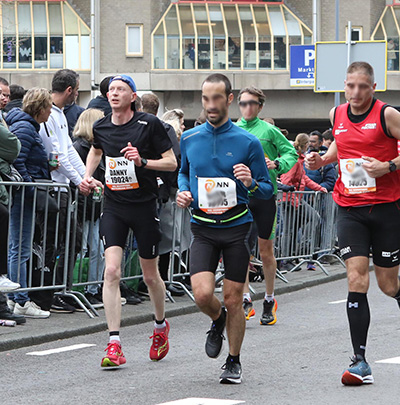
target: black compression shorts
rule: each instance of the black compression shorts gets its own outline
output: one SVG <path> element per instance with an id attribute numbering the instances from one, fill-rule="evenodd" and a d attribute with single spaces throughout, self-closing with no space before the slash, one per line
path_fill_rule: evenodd
<path id="1" fill-rule="evenodd" d="M 395 202 L 362 207 L 339 207 L 337 226 L 340 252 L 344 260 L 357 256 L 369 257 L 370 249 L 372 248 L 373 261 L 375 265 L 387 268 L 398 266 L 400 262 L 400 239 L 399 235 L 400 223 L 400 200 Z"/>
<path id="2" fill-rule="evenodd" d="M 139 256 L 144 259 L 152 259 L 158 256 L 158 245 L 161 239 L 161 235 L 158 215 L 157 210 L 156 200 L 146 202 L 134 203 L 127 205 L 112 203 L 106 203 L 101 217 L 100 228 L 100 233 L 106 249 L 112 246 L 120 246 L 124 249 L 129 230 L 132 229 L 138 246 Z"/>
<path id="3" fill-rule="evenodd" d="M 262 199 L 258 199 L 253 197 L 249 199 L 249 207 L 253 216 L 254 221 L 252 225 L 256 224 L 258 236 L 263 239 L 270 240 L 274 239 L 275 235 L 276 223 L 276 211 L 277 213 L 275 197 L 274 195 L 273 197 L 267 200 Z"/>
<path id="4" fill-rule="evenodd" d="M 192 223 L 191 228 L 193 236 L 191 244 L 190 257 L 190 274 L 193 275 L 197 273 L 206 271 L 215 273 L 222 252 L 225 275 L 225 279 L 241 283 L 245 283 L 250 254 L 248 242 L 251 223 L 246 223 L 235 227 L 223 228 L 213 228 Z"/>

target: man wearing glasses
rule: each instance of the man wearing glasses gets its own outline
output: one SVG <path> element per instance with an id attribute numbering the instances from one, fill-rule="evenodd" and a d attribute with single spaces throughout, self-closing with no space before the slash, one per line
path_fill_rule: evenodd
<path id="1" fill-rule="evenodd" d="M 276 260 L 274 256 L 274 243 L 276 220 L 276 202 L 277 184 L 276 179 L 278 175 L 288 172 L 296 163 L 298 156 L 294 148 L 278 128 L 262 120 L 258 116 L 264 105 L 266 97 L 261 89 L 251 86 L 241 90 L 238 97 L 238 102 L 242 117 L 237 125 L 254 135 L 259 139 L 263 148 L 266 162 L 271 180 L 274 186 L 274 196 L 268 200 L 262 200 L 251 196 L 249 206 L 251 210 L 257 230 L 260 255 L 262 260 L 266 286 L 265 298 L 263 304 L 263 311 L 260 321 L 260 325 L 274 325 L 277 320 L 276 315 L 277 303 L 274 297 L 274 289 L 276 270 Z M 244 300 L 243 304 L 247 321 L 256 314 L 250 296 L 248 274 L 244 292 Z"/>

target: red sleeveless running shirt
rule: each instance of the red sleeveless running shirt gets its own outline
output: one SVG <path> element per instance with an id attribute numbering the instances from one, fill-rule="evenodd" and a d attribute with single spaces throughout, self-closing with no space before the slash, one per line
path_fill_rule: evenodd
<path id="1" fill-rule="evenodd" d="M 381 110 L 386 104 L 377 99 L 368 115 L 361 123 L 352 123 L 348 117 L 349 104 L 343 104 L 337 107 L 335 113 L 333 132 L 338 150 L 338 156 L 339 176 L 334 188 L 333 197 L 337 204 L 341 206 L 359 206 L 393 202 L 400 199 L 400 171 L 391 172 L 376 179 L 370 178 L 362 167 L 363 160 L 361 156 L 367 156 L 375 158 L 380 161 L 385 162 L 392 160 L 398 156 L 397 139 L 386 136 L 381 123 Z"/>

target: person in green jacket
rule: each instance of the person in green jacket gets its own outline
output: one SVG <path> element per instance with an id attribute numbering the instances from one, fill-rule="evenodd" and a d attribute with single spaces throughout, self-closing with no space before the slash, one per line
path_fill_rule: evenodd
<path id="1" fill-rule="evenodd" d="M 261 89 L 251 86 L 241 90 L 238 97 L 238 102 L 242 117 L 236 124 L 254 135 L 260 140 L 265 154 L 265 159 L 274 188 L 274 196 L 268 200 L 263 200 L 252 197 L 249 204 L 257 230 L 259 250 L 262 262 L 266 285 L 266 291 L 263 306 L 263 311 L 260 321 L 260 325 L 272 325 L 276 323 L 276 315 L 277 303 L 274 297 L 274 290 L 276 271 L 276 260 L 274 256 L 274 242 L 276 223 L 276 211 L 277 176 L 289 171 L 297 161 L 298 157 L 295 149 L 278 128 L 262 120 L 258 116 L 264 105 L 266 97 Z M 247 320 L 256 315 L 250 296 L 247 277 L 247 281 L 245 285 L 243 306 Z"/>

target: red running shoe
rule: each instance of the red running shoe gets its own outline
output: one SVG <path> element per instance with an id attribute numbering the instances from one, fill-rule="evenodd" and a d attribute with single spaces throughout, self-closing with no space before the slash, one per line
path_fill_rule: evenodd
<path id="1" fill-rule="evenodd" d="M 116 367 L 126 363 L 126 359 L 123 354 L 121 348 L 121 346 L 120 342 L 114 340 L 110 342 L 105 350 L 108 354 L 103 358 L 101 363 L 101 367 Z"/>
<path id="2" fill-rule="evenodd" d="M 153 335 L 149 338 L 153 340 L 150 350 L 150 359 L 153 361 L 158 361 L 163 359 L 167 354 L 169 350 L 169 345 L 168 336 L 170 329 L 169 321 L 165 320 L 166 324 L 165 330 L 159 331 L 155 328 Z"/>

